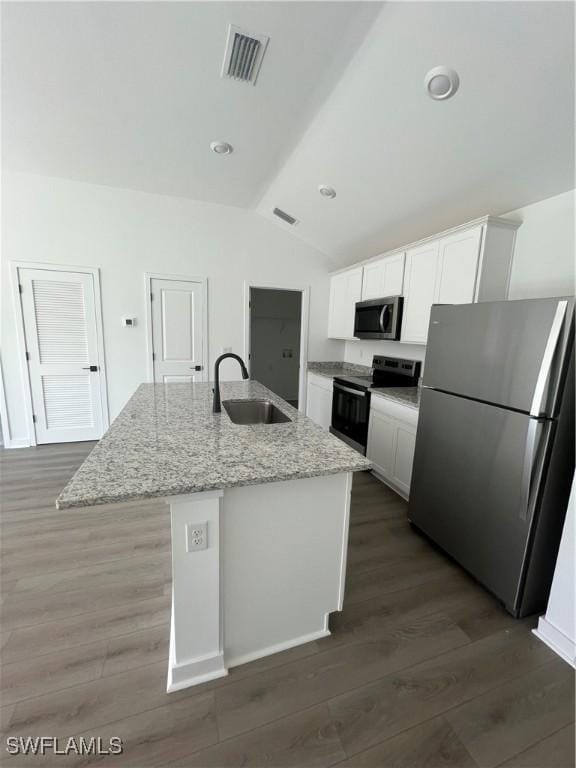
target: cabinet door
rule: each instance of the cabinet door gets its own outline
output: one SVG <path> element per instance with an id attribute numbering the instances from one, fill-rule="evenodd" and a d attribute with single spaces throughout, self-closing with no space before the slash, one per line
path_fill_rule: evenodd
<path id="1" fill-rule="evenodd" d="M 342 324 L 343 338 L 354 338 L 355 303 L 361 300 L 363 268 L 361 267 L 344 273 L 347 275 L 346 306 Z"/>
<path id="2" fill-rule="evenodd" d="M 385 265 L 385 259 L 375 261 L 364 265 L 362 292 L 362 300 L 366 300 L 384 297 L 382 292 L 384 283 Z"/>
<path id="3" fill-rule="evenodd" d="M 401 253 L 385 257 L 377 261 L 371 262 L 364 266 L 362 289 L 362 300 L 366 300 L 398 295 L 402 295 L 403 287 L 405 253 Z"/>
<path id="4" fill-rule="evenodd" d="M 438 240 L 424 245 L 407 251 L 404 290 L 405 297 L 401 341 L 405 342 L 426 344 L 427 339 L 431 305 L 435 302 L 439 247 Z"/>
<path id="5" fill-rule="evenodd" d="M 329 429 L 331 422 L 332 398 L 332 393 L 309 380 L 308 384 L 307 401 L 306 415 L 312 419 L 317 424 L 327 430 Z"/>
<path id="6" fill-rule="evenodd" d="M 329 318 L 328 327 L 328 336 L 332 338 L 339 338 L 341 330 L 341 319 L 345 312 L 346 288 L 346 277 L 344 272 L 331 277 L 330 288 Z"/>
<path id="7" fill-rule="evenodd" d="M 372 461 L 377 472 L 386 478 L 391 478 L 393 471 L 395 422 L 378 411 L 371 409 L 370 414 L 367 447 L 367 458 Z"/>
<path id="8" fill-rule="evenodd" d="M 439 246 L 438 274 L 435 303 L 446 304 L 455 304 L 470 303 L 474 301 L 481 239 L 482 227 L 478 226 L 473 229 L 456 233 L 441 240 Z"/>
<path id="9" fill-rule="evenodd" d="M 384 277 L 384 297 L 402 295 L 403 291 L 405 263 L 405 253 L 400 253 L 386 258 L 384 266 L 385 270 Z"/>
<path id="10" fill-rule="evenodd" d="M 328 331 L 329 338 L 353 338 L 355 305 L 361 299 L 363 267 L 359 267 L 336 275 L 331 278 L 331 286 Z"/>
<path id="11" fill-rule="evenodd" d="M 392 479 L 394 483 L 398 488 L 407 498 L 409 494 L 414 454 L 416 435 L 416 430 L 397 421 L 396 425 L 394 445 L 394 453 L 392 473 Z"/>

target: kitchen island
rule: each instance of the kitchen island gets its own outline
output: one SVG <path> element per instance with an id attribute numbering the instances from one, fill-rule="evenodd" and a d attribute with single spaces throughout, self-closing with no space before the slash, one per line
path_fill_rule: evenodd
<path id="1" fill-rule="evenodd" d="M 344 589 L 352 472 L 369 469 L 371 463 L 254 380 L 221 384 L 223 412 L 212 413 L 212 384 L 142 384 L 56 501 L 60 510 L 158 497 L 170 505 L 172 541 L 172 608 L 168 692 L 223 676 L 232 667 L 328 635 L 328 613 L 342 609 Z M 225 409 L 227 400 L 263 400 L 271 401 L 289 420 L 283 423 L 245 425 L 233 423 Z"/>

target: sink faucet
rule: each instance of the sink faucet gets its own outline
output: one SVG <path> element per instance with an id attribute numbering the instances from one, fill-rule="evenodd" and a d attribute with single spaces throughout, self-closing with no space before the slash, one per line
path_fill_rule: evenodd
<path id="1" fill-rule="evenodd" d="M 238 361 L 240 365 L 243 379 L 248 379 L 249 375 L 245 364 L 241 357 L 233 353 L 226 353 L 219 356 L 215 362 L 214 371 L 214 380 L 213 413 L 221 413 L 220 385 L 219 382 L 219 368 L 222 361 L 227 358 L 232 358 Z"/>

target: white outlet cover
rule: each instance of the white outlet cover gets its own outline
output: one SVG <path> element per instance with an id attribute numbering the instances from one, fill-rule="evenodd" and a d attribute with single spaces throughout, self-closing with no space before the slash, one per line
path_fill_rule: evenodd
<path id="1" fill-rule="evenodd" d="M 207 531 L 208 525 L 206 521 L 204 522 L 200 522 L 188 523 L 186 526 L 186 552 L 193 552 L 207 549 L 208 544 L 207 537 Z"/>

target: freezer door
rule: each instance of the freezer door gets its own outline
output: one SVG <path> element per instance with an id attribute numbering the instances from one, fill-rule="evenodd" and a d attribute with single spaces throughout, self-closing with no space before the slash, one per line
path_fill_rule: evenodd
<path id="1" fill-rule="evenodd" d="M 555 414 L 573 326 L 574 300 L 560 298 L 481 303 L 464 305 L 437 305 L 432 309 L 423 382 L 426 386 L 518 410 L 537 416 L 551 416 Z"/>
<path id="2" fill-rule="evenodd" d="M 524 414 L 430 390 L 424 390 L 422 394 L 409 507 L 409 519 L 498 597 L 513 614 L 520 602 L 526 552 L 542 469 L 555 422 L 532 419 Z"/>

